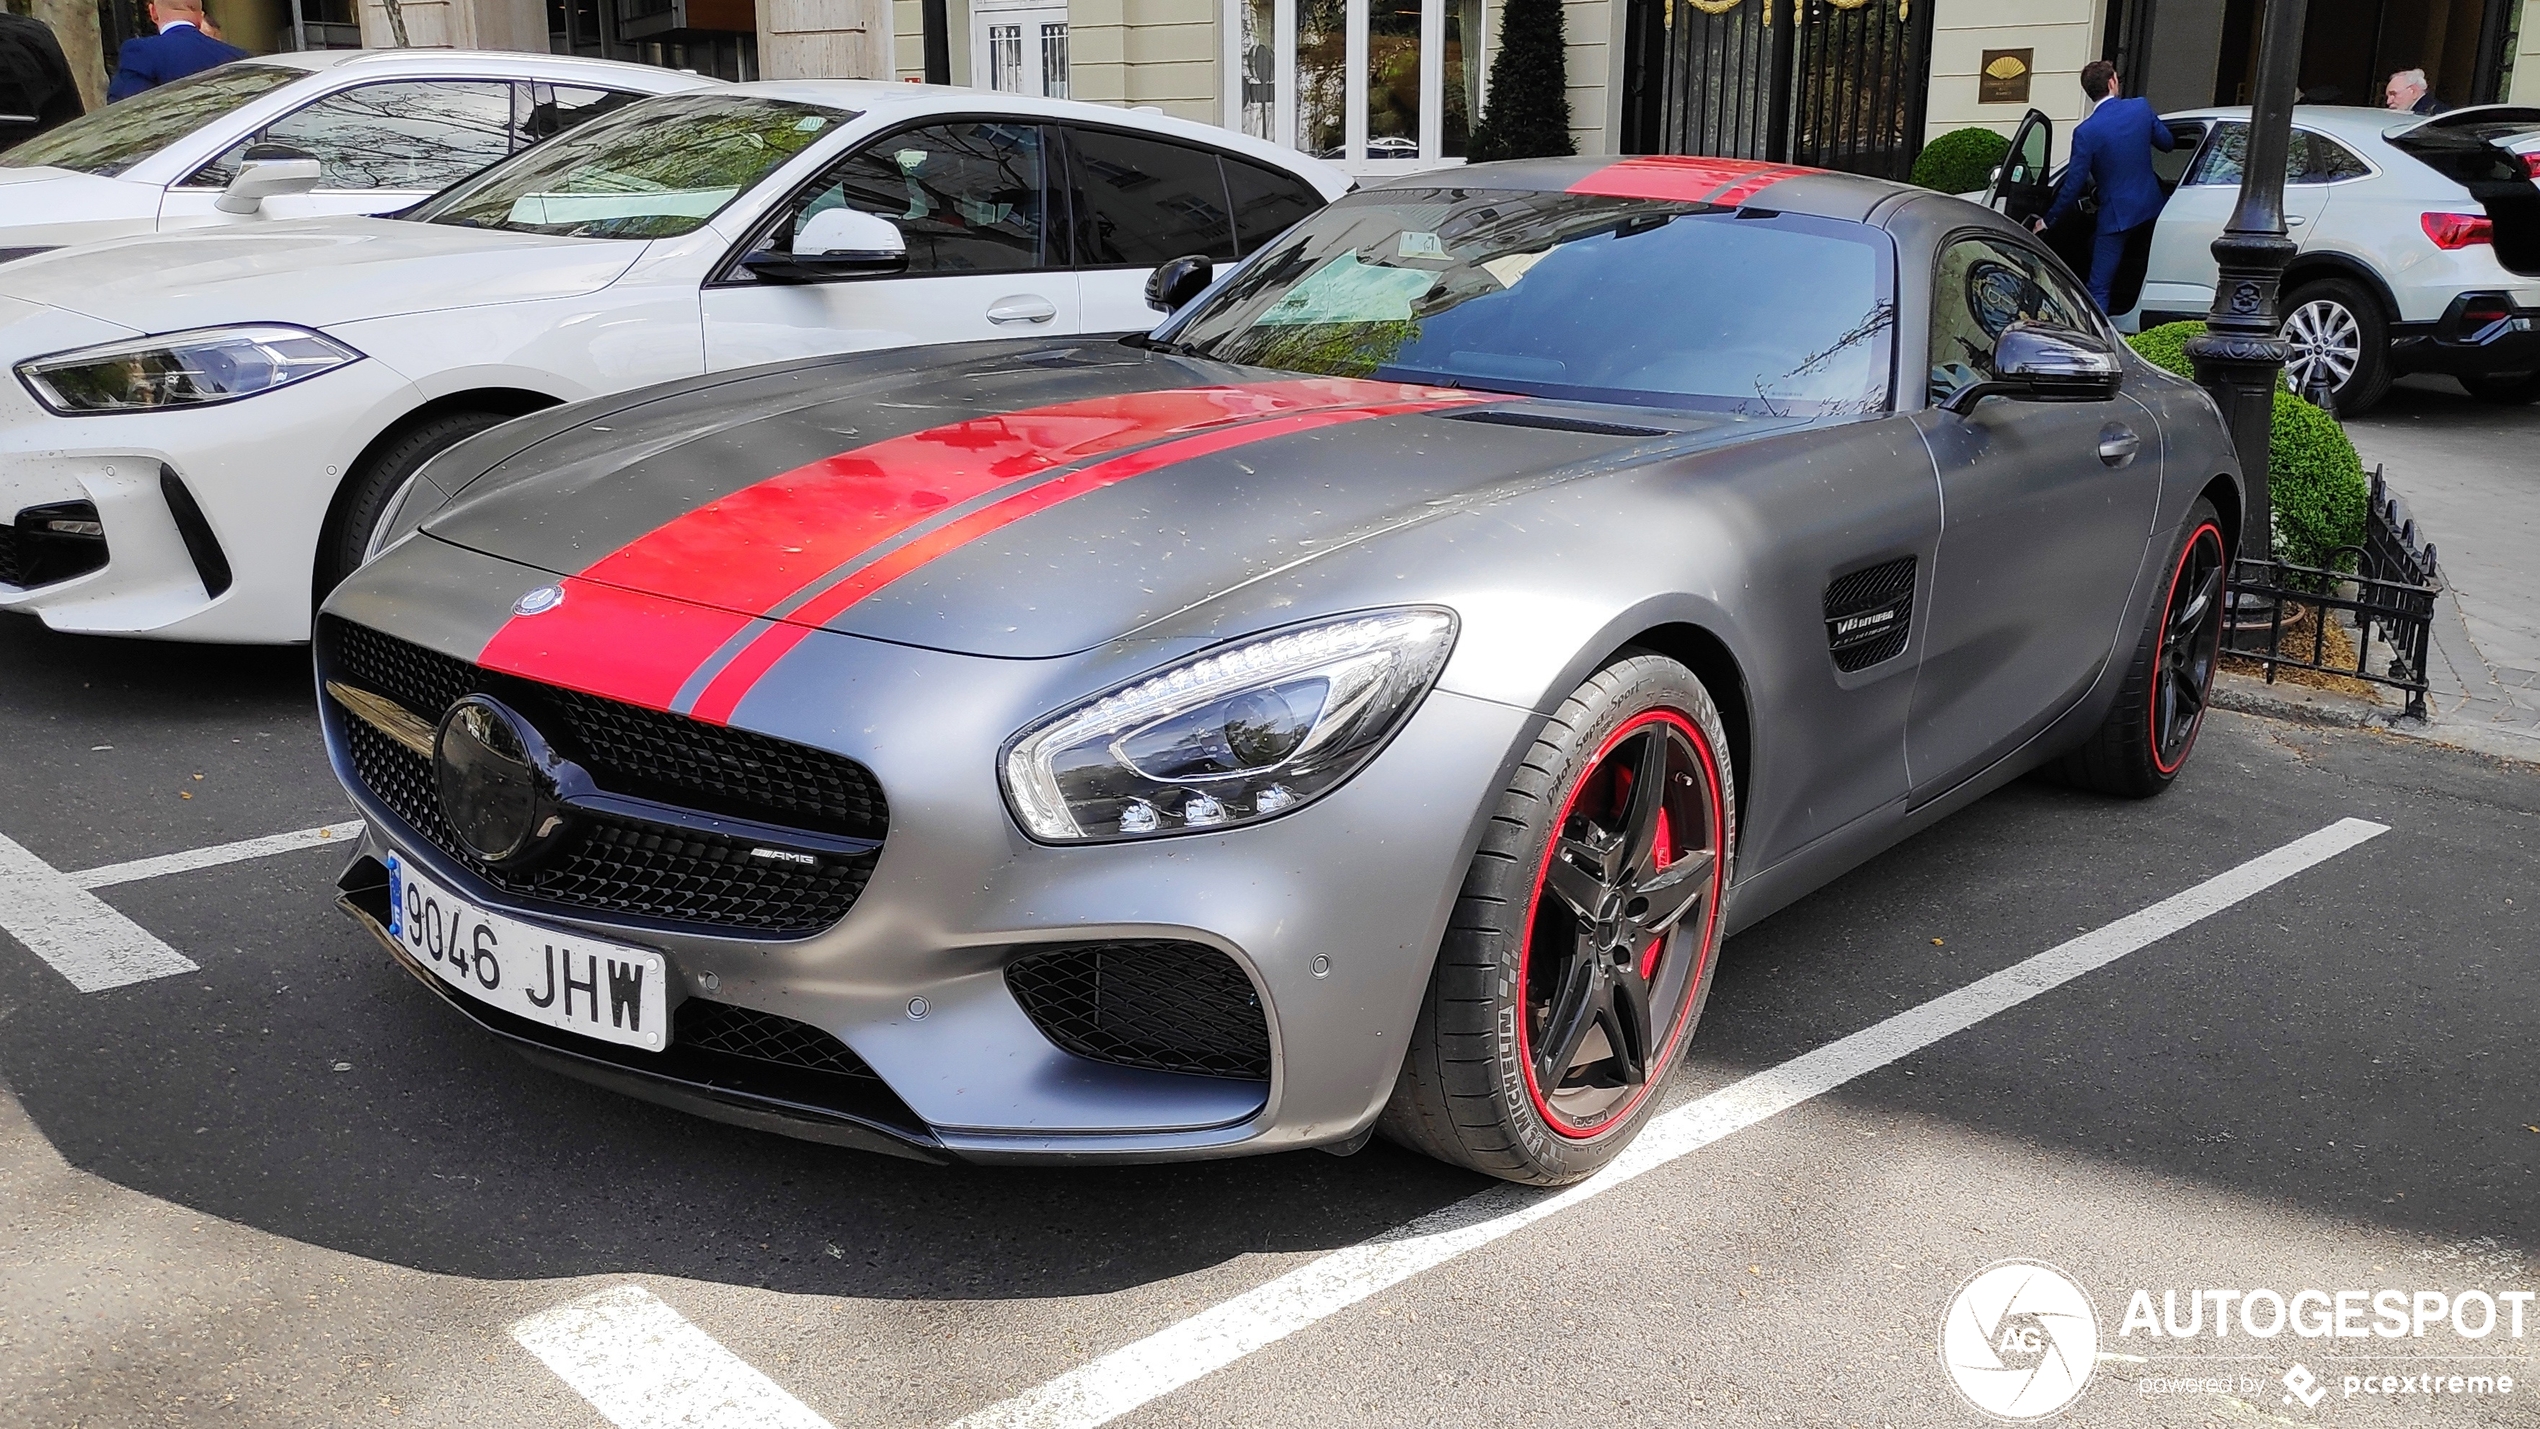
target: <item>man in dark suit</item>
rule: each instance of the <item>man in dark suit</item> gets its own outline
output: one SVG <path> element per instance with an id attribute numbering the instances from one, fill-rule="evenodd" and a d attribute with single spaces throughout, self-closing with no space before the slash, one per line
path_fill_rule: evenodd
<path id="1" fill-rule="evenodd" d="M 153 0 L 149 11 L 159 33 L 126 41 L 118 51 L 117 68 L 108 90 L 108 101 L 125 99 L 167 82 L 247 56 L 245 51 L 205 34 L 203 0 Z"/>
<path id="2" fill-rule="evenodd" d="M 84 104 L 57 38 L 44 22 L 0 9 L 0 149 L 82 115 Z"/>
<path id="3" fill-rule="evenodd" d="M 2421 67 L 2392 73 L 2385 83 L 2385 107 L 2391 110 L 2425 116 L 2438 115 L 2447 112 L 2449 108 L 2433 96 L 2426 73 Z"/>
<path id="4" fill-rule="evenodd" d="M 2083 67 L 2080 83 L 2095 107 L 2074 130 L 2067 169 L 2051 208 L 2035 225 L 2041 231 L 2064 217 L 2078 204 L 2086 187 L 2096 185 L 2097 209 L 2088 288 L 2105 311 L 2121 260 L 2136 232 L 2156 221 L 2166 198 L 2150 159 L 2151 150 L 2171 151 L 2176 141 L 2146 100 L 2123 98 L 2113 64 L 2101 59 Z"/>

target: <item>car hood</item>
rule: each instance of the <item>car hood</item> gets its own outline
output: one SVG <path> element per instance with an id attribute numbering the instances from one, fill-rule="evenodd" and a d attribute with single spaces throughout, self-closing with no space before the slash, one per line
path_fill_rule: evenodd
<path id="1" fill-rule="evenodd" d="M 1404 527 L 1489 507 L 1520 491 L 1788 427 L 1792 421 L 1592 408 L 1385 382 L 1310 378 L 1155 354 L 1109 341 L 978 345 L 807 362 L 732 378 L 699 379 L 507 425 L 449 453 L 429 474 L 438 489 L 465 493 L 421 526 L 426 536 L 561 575 L 564 601 L 590 607 L 666 599 L 769 625 L 824 629 L 948 651 L 1002 657 L 1051 657 L 1102 645 L 1268 575 Z M 581 620 L 542 623 L 561 638 Z"/>
<path id="2" fill-rule="evenodd" d="M 248 321 L 291 322 L 314 327 L 408 313 L 572 296 L 601 289 L 625 272 L 647 245 L 639 242 L 559 238 L 358 217 L 119 238 L 41 254 L 0 267 L 0 293 L 54 306 L 152 333 Z"/>
<path id="3" fill-rule="evenodd" d="M 161 195 L 157 187 L 51 167 L 0 168 L 0 249 L 42 248 L 94 241 L 154 229 Z"/>

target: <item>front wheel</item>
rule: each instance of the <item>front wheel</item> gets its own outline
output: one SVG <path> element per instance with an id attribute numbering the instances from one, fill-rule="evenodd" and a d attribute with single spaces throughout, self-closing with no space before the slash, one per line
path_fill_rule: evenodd
<path id="1" fill-rule="evenodd" d="M 2189 509 L 2186 537 L 2174 552 L 2162 598 L 2151 611 L 2114 706 L 2087 743 L 2064 759 L 2058 771 L 2072 784 L 2126 797 L 2147 797 L 2165 790 L 2184 766 L 2201 729 L 2219 661 L 2227 593 L 2228 554 L 2215 508 L 2202 498 Z"/>
<path id="2" fill-rule="evenodd" d="M 398 503 L 426 463 L 455 444 L 510 419 L 506 414 L 474 410 L 437 413 L 394 433 L 354 467 L 340 491 L 317 553 L 314 597 L 319 602 L 375 552 Z"/>
<path id="3" fill-rule="evenodd" d="M 1512 1181 L 1552 1186 L 1585 1178 L 1618 1154 L 1645 1125 L 1707 994 L 1722 933 L 1721 909 L 1734 858 L 1735 796 L 1719 714 L 1706 688 L 1679 662 L 1633 650 L 1597 672 L 1550 719 L 1493 809 L 1488 833 L 1469 868 L 1380 1131 L 1407 1148 Z"/>

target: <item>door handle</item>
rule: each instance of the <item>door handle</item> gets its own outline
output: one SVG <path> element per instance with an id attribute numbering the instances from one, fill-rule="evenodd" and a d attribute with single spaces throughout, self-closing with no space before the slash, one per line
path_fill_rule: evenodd
<path id="1" fill-rule="evenodd" d="M 2285 220 L 2288 226 L 2303 226 L 2307 221 L 2306 217 L 2299 215 L 2288 215 Z"/>
<path id="2" fill-rule="evenodd" d="M 986 317 L 992 324 L 1005 325 L 1019 323 L 1045 323 L 1053 320 L 1057 314 L 1054 304 L 1039 295 L 1019 294 L 999 298 L 986 309 Z"/>
<path id="3" fill-rule="evenodd" d="M 2122 467 L 2130 463 L 2139 450 L 2141 438 L 2130 428 L 2120 423 L 2110 423 L 2100 430 L 2098 444 L 2098 456 L 2109 467 Z"/>

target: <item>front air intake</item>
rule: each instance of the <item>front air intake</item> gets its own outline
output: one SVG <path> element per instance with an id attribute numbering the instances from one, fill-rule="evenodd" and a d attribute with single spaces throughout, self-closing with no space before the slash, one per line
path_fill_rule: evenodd
<path id="1" fill-rule="evenodd" d="M 1060 946 L 1031 952 L 1007 967 L 1007 986 L 1030 1019 L 1056 1046 L 1087 1059 L 1143 1069 L 1260 1081 L 1269 1079 L 1271 1063 L 1268 1029 L 1262 1006 L 1248 975 L 1225 954 L 1205 945 L 1179 941 L 1125 940 Z"/>

